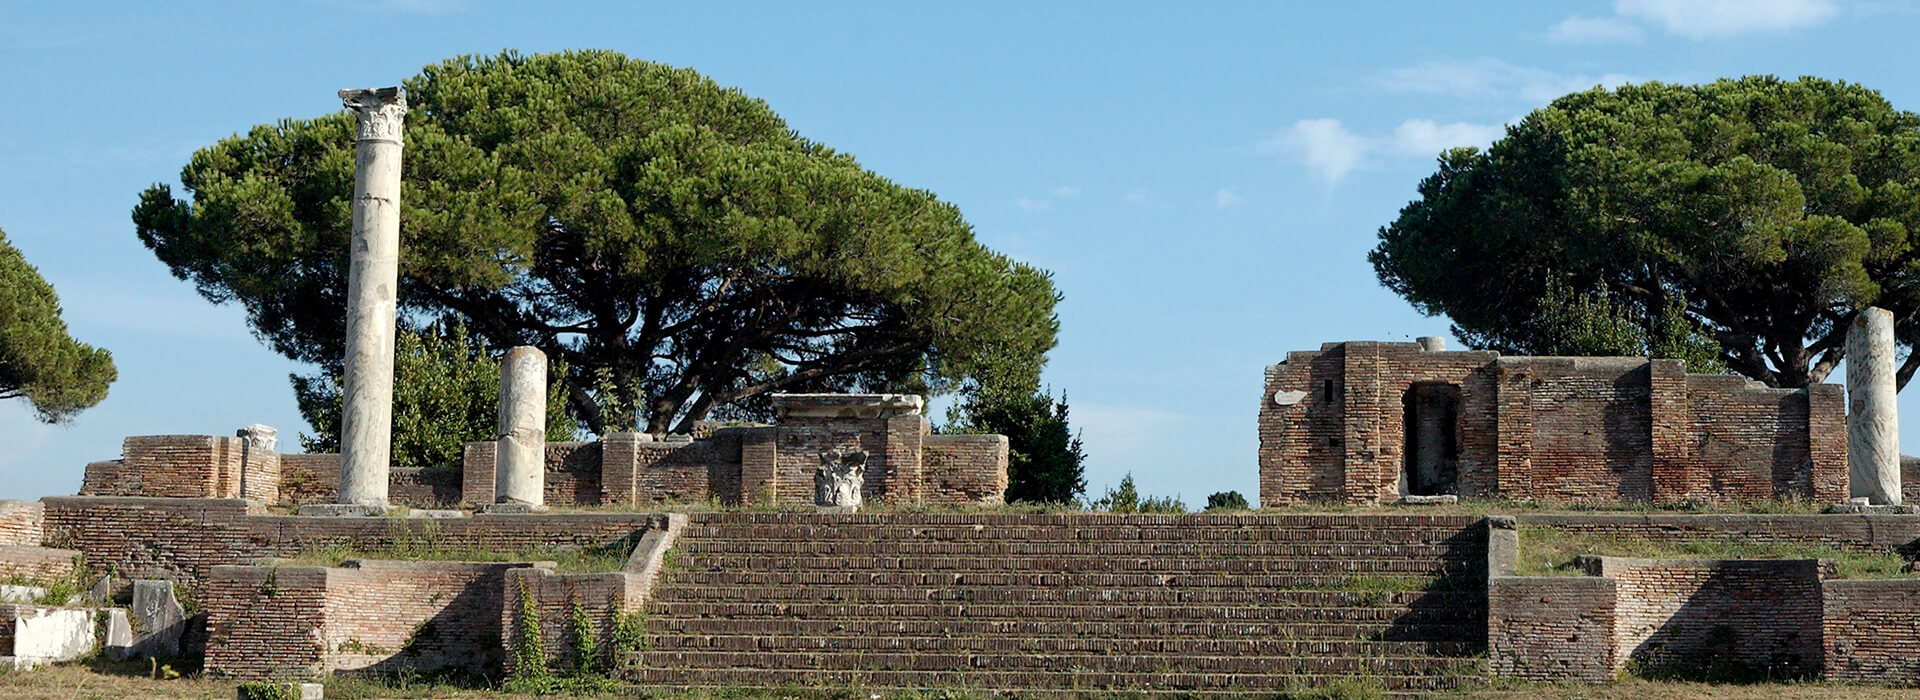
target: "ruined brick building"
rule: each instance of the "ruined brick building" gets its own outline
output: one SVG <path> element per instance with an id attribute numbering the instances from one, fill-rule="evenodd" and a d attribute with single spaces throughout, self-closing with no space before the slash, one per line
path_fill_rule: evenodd
<path id="1" fill-rule="evenodd" d="M 1846 419 L 1842 387 L 1826 384 L 1798 390 L 1775 389 L 1736 376 L 1688 374 L 1680 361 L 1622 357 L 1503 357 L 1492 351 L 1443 351 L 1437 343 L 1353 342 L 1323 344 L 1321 350 L 1289 353 L 1286 361 L 1267 368 L 1259 416 L 1260 501 L 1263 507 L 1317 501 L 1376 504 L 1411 496 L 1446 495 L 1580 502 L 1649 502 L 1742 501 L 1790 497 L 1837 504 L 1847 497 Z"/>

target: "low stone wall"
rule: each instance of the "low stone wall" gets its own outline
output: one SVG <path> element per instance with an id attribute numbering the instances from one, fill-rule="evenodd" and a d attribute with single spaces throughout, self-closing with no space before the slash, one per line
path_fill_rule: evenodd
<path id="1" fill-rule="evenodd" d="M 1589 559 L 1589 573 L 1615 582 L 1617 599 L 1613 653 L 1616 658 L 1633 660 L 1649 670 L 1695 671 L 1730 667 L 1775 678 L 1811 677 L 1820 674 L 1822 622 L 1820 567 L 1817 560 L 1660 560 L 1596 557 Z"/>
<path id="2" fill-rule="evenodd" d="M 336 500 L 340 478 L 340 456 L 336 453 L 320 453 L 316 454 L 281 454 L 280 464 L 281 474 L 280 490 L 281 502 L 289 504 L 328 503 Z"/>
<path id="3" fill-rule="evenodd" d="M 1615 653 L 1614 632 L 1617 622 L 1617 592 L 1614 580 L 1594 577 L 1536 577 L 1494 576 L 1488 580 L 1488 648 L 1491 671 L 1498 676 L 1538 681 L 1577 681 L 1600 683 L 1612 680 L 1621 670 L 1622 659 Z"/>
<path id="4" fill-rule="evenodd" d="M 580 660 L 575 657 L 571 642 L 574 626 L 572 611 L 577 604 L 591 621 L 594 628 L 597 651 L 603 655 L 601 662 L 612 661 L 604 656 L 614 648 L 613 635 L 622 613 L 640 608 L 641 577 L 623 572 L 562 574 L 543 569 L 520 569 L 506 572 L 504 611 L 497 624 L 498 638 L 515 644 L 522 633 L 524 603 L 522 595 L 530 597 L 535 609 L 543 646 L 547 653 L 550 668 L 568 670 L 576 668 Z M 513 671 L 513 662 L 508 658 L 504 670 Z"/>
<path id="5" fill-rule="evenodd" d="M 1832 680 L 1910 684 L 1920 679 L 1920 579 L 1897 580 L 1830 580 L 1824 582 L 1822 594 L 1823 614 L 1822 636 L 1824 677 Z"/>
<path id="6" fill-rule="evenodd" d="M 44 514 L 44 507 L 42 503 L 34 501 L 0 500 L 0 545 L 41 546 L 44 536 L 43 520 Z"/>
<path id="7" fill-rule="evenodd" d="M 531 567 L 532 563 L 510 563 L 362 561 L 334 567 L 215 566 L 202 599 L 208 613 L 207 672 L 228 677 L 257 678 L 277 676 L 308 677 L 334 671 L 365 670 L 381 672 L 459 670 L 482 674 L 497 673 L 503 655 L 499 630 L 504 576 L 507 571 Z"/>
<path id="8" fill-rule="evenodd" d="M 1596 513 L 1592 514 L 1525 514 L 1514 517 L 1522 528 L 1544 528 L 1576 533 L 1617 535 L 1666 542 L 1717 539 L 1816 546 L 1823 545 L 1854 551 L 1898 551 L 1912 556 L 1920 546 L 1920 518 L 1908 515 L 1752 515 L 1614 514 Z"/>
<path id="9" fill-rule="evenodd" d="M 267 515 L 259 505 L 236 499 L 182 499 L 77 496 L 44 498 L 48 542 L 85 552 L 90 566 L 137 578 L 166 578 L 196 588 L 213 566 L 243 564 L 325 548 L 344 546 L 362 549 L 384 549 L 399 543 L 455 549 L 485 549 L 510 552 L 539 548 L 601 545 L 662 527 L 664 515 L 640 513 L 481 514 L 465 518 L 425 519 Z"/>
<path id="10" fill-rule="evenodd" d="M 922 446 L 923 470 L 928 483 L 923 496 L 928 501 L 943 503 L 966 503 L 988 505 L 1003 503 L 1008 480 L 1009 441 L 1004 435 L 979 435 L 940 434 L 925 436 Z"/>
<path id="11" fill-rule="evenodd" d="M 242 495 L 242 473 L 245 468 L 245 445 L 241 438 L 203 435 L 154 435 L 127 437 L 123 443 L 121 459 L 90 463 L 86 468 L 80 493 L 84 495 L 108 495 L 195 498 L 238 497 Z"/>
<path id="12" fill-rule="evenodd" d="M 78 551 L 22 545 L 0 545 L 0 580 L 17 575 L 36 580 L 60 579 L 74 572 L 76 562 L 82 554 Z"/>

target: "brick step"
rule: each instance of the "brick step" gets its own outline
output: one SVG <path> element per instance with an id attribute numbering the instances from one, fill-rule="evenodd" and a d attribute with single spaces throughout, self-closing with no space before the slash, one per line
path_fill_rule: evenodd
<path id="1" fill-rule="evenodd" d="M 1340 573 L 1398 575 L 1435 575 L 1445 573 L 1465 573 L 1473 569 L 1469 561 L 1445 561 L 1343 560 L 1319 558 L 1284 559 L 1276 558 L 1128 557 L 1053 556 L 1049 557 L 1005 558 L 981 556 L 869 556 L 856 554 L 803 556 L 708 554 L 682 554 L 678 557 L 680 569 L 698 571 L 835 570 L 1006 571 L 1204 573 L 1298 573 L 1317 574 Z"/>
<path id="2" fill-rule="evenodd" d="M 1309 622 L 1224 620 L 1177 621 L 1016 619 L 885 619 L 851 618 L 838 619 L 669 617 L 650 614 L 647 626 L 653 635 L 872 636 L 1003 636 L 1040 639 L 1112 639 L 1116 638 L 1354 640 L 1428 642 L 1466 642 L 1484 647 L 1485 623 L 1479 619 L 1457 622 L 1379 621 L 1371 622 L 1343 621 Z"/>
<path id="3" fill-rule="evenodd" d="M 1239 528 L 1288 527 L 1311 529 L 1462 529 L 1480 523 L 1482 516 L 1368 513 L 1290 514 L 1177 515 L 1078 513 L 1046 514 L 986 513 L 959 514 L 927 513 L 859 513 L 841 514 L 810 512 L 690 513 L 691 524 L 700 526 L 803 525 L 847 527 L 854 526 L 899 527 L 968 527 L 1009 528 L 1072 527 L 1121 531 L 1132 529 L 1194 530 Z"/>
<path id="4" fill-rule="evenodd" d="M 1116 588 L 972 586 L 872 586 L 868 585 L 820 586 L 752 585 L 715 586 L 672 583 L 654 588 L 654 599 L 678 603 L 717 602 L 803 603 L 832 602 L 881 604 L 906 603 L 1144 604 L 1237 604 L 1267 606 L 1342 607 L 1369 607 L 1385 605 L 1432 607 L 1482 607 L 1486 596 L 1476 591 L 1423 592 L 1419 591 L 1379 592 L 1278 590 L 1243 588 L 1189 588 L 1154 587 Z"/>
<path id="5" fill-rule="evenodd" d="M 1353 677 L 1346 675 L 1292 675 L 1253 673 L 1134 673 L 976 670 L 968 671 L 829 671 L 788 669 L 680 668 L 636 668 L 631 674 L 640 685 L 720 688 L 847 687 L 915 689 L 957 688 L 1014 693 L 1038 690 L 1161 692 L 1272 690 L 1318 687 Z M 1392 692 L 1430 692 L 1485 686 L 1484 671 L 1453 674 L 1393 676 L 1367 675 L 1364 680 Z"/>
<path id="6" fill-rule="evenodd" d="M 728 540 L 715 538 L 682 540 L 678 547 L 687 554 L 870 555 L 950 556 L 955 555 L 1036 556 L 1063 554 L 1087 556 L 1180 556 L 1214 558 L 1325 558 L 1442 561 L 1471 559 L 1472 552 L 1447 545 L 1415 544 L 1387 545 L 1351 543 L 1249 543 L 1095 542 L 1054 541 L 1044 542 L 938 541 L 910 539 L 867 541 L 834 538 L 805 541 L 777 540 Z"/>
<path id="7" fill-rule="evenodd" d="M 1195 673 L 1260 673 L 1350 675 L 1422 675 L 1452 672 L 1463 665 L 1461 660 L 1427 656 L 1385 657 L 1339 656 L 1335 657 L 1191 656 L 1116 654 L 1053 654 L 1031 653 L 993 654 L 956 653 L 705 651 L 639 651 L 637 662 L 653 669 L 674 667 L 892 671 L 951 671 L 966 670 L 1143 673 L 1168 672 Z"/>
<path id="8" fill-rule="evenodd" d="M 786 524 L 732 526 L 690 525 L 682 534 L 699 539 L 801 541 L 820 539 L 943 541 L 1030 542 L 1164 542 L 1197 543 L 1266 542 L 1282 543 L 1419 544 L 1470 546 L 1483 541 L 1472 532 L 1453 528 L 1395 528 L 1331 529 L 1322 527 L 1166 528 L 1030 527 L 867 525 Z"/>
<path id="9" fill-rule="evenodd" d="M 1189 621 L 1368 622 L 1426 623 L 1477 620 L 1484 616 L 1484 608 L 1464 606 L 1444 607 L 1366 607 L 1206 605 L 1124 605 L 901 603 L 874 604 L 662 601 L 652 608 L 661 617 L 684 617 L 840 619 L 948 619 L 959 620 L 1030 619 L 1082 621 L 1127 621 L 1166 620 Z"/>
<path id="10" fill-rule="evenodd" d="M 787 651 L 820 653 L 856 651 L 1128 654 L 1150 654 L 1192 656 L 1328 656 L 1400 657 L 1423 656 L 1460 657 L 1479 653 L 1485 646 L 1470 642 L 1369 641 L 1348 639 L 1299 640 L 1279 639 L 1066 638 L 997 636 L 868 636 L 862 635 L 774 636 L 759 634 L 721 635 L 655 635 L 649 639 L 653 651 Z"/>
<path id="11" fill-rule="evenodd" d="M 768 586 L 949 586 L 1000 587 L 1135 588 L 1160 587 L 1192 589 L 1203 588 L 1289 590 L 1320 590 L 1353 585 L 1356 577 L 1350 574 L 1231 574 L 1220 572 L 1119 573 L 1077 573 L 1053 571 L 998 571 L 940 572 L 900 570 L 832 571 L 716 570 L 692 571 L 682 568 L 663 577 L 661 587 Z M 1450 587 L 1480 590 L 1485 585 L 1481 579 L 1464 577 L 1445 580 Z"/>

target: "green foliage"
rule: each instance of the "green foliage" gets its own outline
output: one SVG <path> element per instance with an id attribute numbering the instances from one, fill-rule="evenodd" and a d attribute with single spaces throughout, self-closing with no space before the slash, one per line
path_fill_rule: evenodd
<path id="1" fill-rule="evenodd" d="M 432 65 L 405 83 L 411 108 L 405 126 L 400 303 L 405 317 L 458 317 L 493 346 L 532 344 L 569 365 L 567 396 L 575 416 L 595 433 L 633 424 L 661 433 L 705 418 L 763 413 L 769 392 L 854 390 L 945 391 L 980 368 L 990 347 L 1037 358 L 1055 344 L 1057 296 L 1048 275 L 981 247 L 956 207 L 865 170 L 854 159 L 796 135 L 765 103 L 694 73 L 601 50 L 540 55 L 465 56 Z M 213 301 L 242 303 L 256 332 L 284 356 L 334 369 L 342 355 L 354 156 L 352 116 L 340 113 L 261 126 L 195 153 L 180 175 L 186 199 L 159 183 L 145 191 L 133 214 L 140 239 L 173 272 Z"/>
<path id="2" fill-rule="evenodd" d="M 465 443 L 496 440 L 500 361 L 483 339 L 471 336 L 465 326 L 457 323 L 435 324 L 420 331 L 401 330 L 397 335 L 393 395 L 392 465 L 396 467 L 457 467 L 462 464 Z M 317 433 L 300 435 L 301 446 L 309 452 L 338 452 L 342 398 L 337 375 L 295 376 L 291 377 L 300 411 Z M 564 380 L 567 370 L 564 362 L 550 362 L 547 408 L 547 440 L 556 442 L 576 439 L 575 422 L 569 417 Z"/>
<path id="3" fill-rule="evenodd" d="M 1090 509 L 1115 513 L 1143 513 L 1182 514 L 1188 511 L 1178 496 L 1168 497 L 1156 497 L 1139 493 L 1130 472 L 1128 473 L 1117 487 L 1110 487 L 1103 496 L 1089 504 Z"/>
<path id="4" fill-rule="evenodd" d="M 625 658 L 630 654 L 647 648 L 647 620 L 645 610 L 617 611 L 614 627 L 610 635 L 609 648 L 604 668 L 610 673 L 620 668 Z"/>
<path id="5" fill-rule="evenodd" d="M 1660 309 L 1660 314 L 1644 323 L 1634 321 L 1632 305 L 1617 302 L 1606 292 L 1577 294 L 1560 282 L 1549 282 L 1530 321 L 1535 334 L 1529 351 L 1541 355 L 1574 356 L 1634 356 L 1683 360 L 1691 373 L 1724 373 L 1726 365 L 1719 360 L 1720 346 L 1686 315 L 1683 298 L 1672 299 Z"/>
<path id="6" fill-rule="evenodd" d="M 1516 572 L 1529 576 L 1574 576 L 1584 574 L 1574 561 L 1578 556 L 1591 555 L 1659 559 L 1821 559 L 1834 565 L 1831 578 L 1848 579 L 1909 578 L 1908 561 L 1895 551 L 1856 551 L 1825 545 L 1810 545 L 1791 542 L 1758 541 L 1738 536 L 1690 539 L 1678 541 L 1658 540 L 1618 533 L 1578 533 L 1543 527 L 1523 527 Z"/>
<path id="7" fill-rule="evenodd" d="M 1249 503 L 1243 495 L 1236 491 L 1227 491 L 1212 494 L 1208 496 L 1205 511 L 1242 511 L 1251 509 Z"/>
<path id="8" fill-rule="evenodd" d="M 1823 380 L 1842 358 L 1845 332 L 1857 309 L 1871 304 L 1887 308 L 1904 323 L 1920 313 L 1920 256 L 1911 237 L 1920 227 L 1920 116 L 1895 109 L 1873 90 L 1842 82 L 1752 77 L 1693 86 L 1652 83 L 1574 93 L 1528 115 L 1488 150 L 1456 149 L 1440 155 L 1439 170 L 1420 184 L 1420 198 L 1403 208 L 1369 257 L 1382 283 L 1428 314 L 1447 314 L 1470 346 L 1537 354 L 1570 346 L 1686 359 L 1697 368 L 1708 353 L 1726 368 L 1774 386 L 1796 387 Z M 1920 326 L 1901 324 L 1900 343 L 1912 347 Z M 1920 352 L 1899 368 L 1902 386 L 1920 364 Z M 1557 285 L 1571 291 L 1572 298 L 1550 299 Z"/>
<path id="9" fill-rule="evenodd" d="M 117 375 L 109 352 L 74 340 L 68 333 L 55 291 L 0 231 L 0 399 L 25 398 L 33 406 L 37 418 L 44 423 L 63 423 L 103 400 Z"/>
<path id="10" fill-rule="evenodd" d="M 299 700 L 300 696 L 299 690 L 292 684 L 283 682 L 263 681 L 251 681 L 239 685 L 236 689 L 236 696 L 242 700 Z"/>
<path id="11" fill-rule="evenodd" d="M 1068 405 L 1064 391 L 1057 401 L 1038 384 L 1043 357 L 996 351 L 985 354 L 986 360 L 970 382 L 962 389 L 963 399 L 955 406 L 944 431 L 951 433 L 1000 434 L 1009 438 L 1008 487 L 1004 497 L 1007 503 L 1076 503 L 1085 492 L 1084 466 L 1085 456 L 1081 441 L 1068 424 Z"/>
<path id="12" fill-rule="evenodd" d="M 1288 690 L 1280 696 L 1285 700 L 1383 700 L 1389 696 L 1378 684 L 1359 679 L 1342 678 L 1332 680 L 1320 685 L 1296 687 Z"/>
<path id="13" fill-rule="evenodd" d="M 520 581 L 518 588 L 519 614 L 509 644 L 508 652 L 514 666 L 509 678 L 509 688 L 515 683 L 537 685 L 551 677 L 548 667 L 537 602 L 525 581 Z"/>
<path id="14" fill-rule="evenodd" d="M 598 645 L 598 632 L 595 624 L 583 605 L 576 599 L 570 600 L 569 617 L 569 650 L 573 665 L 573 675 L 578 676 L 586 676 L 602 672 L 603 668 Z"/>

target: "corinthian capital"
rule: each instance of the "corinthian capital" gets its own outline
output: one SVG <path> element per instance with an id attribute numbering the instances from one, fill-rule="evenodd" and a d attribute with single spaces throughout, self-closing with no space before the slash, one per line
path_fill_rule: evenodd
<path id="1" fill-rule="evenodd" d="M 350 89 L 337 91 L 345 106 L 358 114 L 358 140 L 390 141 L 397 143 L 402 142 L 404 118 L 407 108 L 404 88 L 398 87 L 373 89 Z"/>

